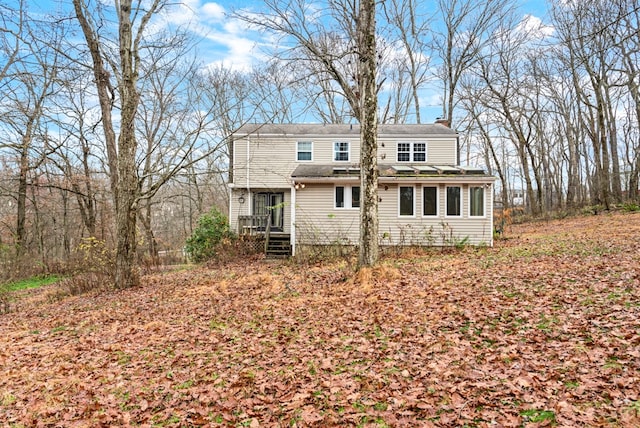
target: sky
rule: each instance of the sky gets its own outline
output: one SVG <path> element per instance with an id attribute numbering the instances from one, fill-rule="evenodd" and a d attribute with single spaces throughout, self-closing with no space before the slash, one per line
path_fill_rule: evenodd
<path id="1" fill-rule="evenodd" d="M 199 50 L 200 57 L 213 65 L 223 65 L 230 68 L 245 70 L 251 67 L 252 60 L 262 54 L 257 46 L 261 45 L 260 35 L 256 32 L 247 30 L 246 25 L 233 19 L 227 15 L 235 9 L 261 10 L 263 1 L 257 0 L 239 0 L 235 1 L 229 0 L 210 1 L 204 0 L 182 0 L 181 5 L 173 8 L 171 12 L 165 18 L 170 23 L 188 25 L 202 40 Z M 31 9 L 38 9 L 44 13 L 64 9 L 71 9 L 71 0 L 28 0 Z M 530 14 L 545 21 L 545 0 L 520 0 L 522 14 Z M 99 0 L 111 5 L 113 0 Z"/>
<path id="2" fill-rule="evenodd" d="M 249 30 L 245 24 L 230 17 L 230 13 L 237 9 L 259 11 L 263 8 L 264 4 L 261 0 L 242 1 L 220 0 L 216 1 L 198 0 L 182 0 L 169 10 L 163 17 L 164 23 L 168 25 L 187 26 L 200 41 L 197 48 L 198 59 L 208 66 L 216 68 L 222 66 L 226 68 L 244 71 L 250 70 L 253 63 L 260 60 L 261 56 L 265 55 L 261 47 L 267 43 L 259 32 Z M 30 9 L 39 9 L 44 13 L 65 10 L 72 10 L 71 0 L 28 0 Z M 520 0 L 520 9 L 522 16 L 530 15 L 547 22 L 545 0 Z M 435 120 L 440 114 L 440 92 L 434 89 L 424 96 L 422 107 L 426 109 L 430 120 Z M 103 2 L 112 7 L 114 0 L 90 0 L 94 2 Z M 421 3 L 428 8 L 430 3 Z"/>
<path id="3" fill-rule="evenodd" d="M 248 31 L 244 24 L 229 18 L 227 14 L 236 9 L 260 10 L 262 1 L 233 1 L 223 0 L 215 2 L 209 2 L 205 0 L 183 0 L 182 13 L 173 15 L 170 19 L 175 20 L 176 23 L 188 23 L 204 39 L 201 49 L 201 53 L 205 58 L 209 57 L 212 64 L 243 70 L 250 68 L 252 59 L 261 56 L 259 47 L 260 42 L 259 33 Z M 546 8 L 544 0 L 520 0 L 522 15 L 531 15 L 546 22 Z"/>

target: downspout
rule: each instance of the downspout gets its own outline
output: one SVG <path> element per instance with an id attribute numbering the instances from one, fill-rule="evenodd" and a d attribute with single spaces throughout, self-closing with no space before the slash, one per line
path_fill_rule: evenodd
<path id="1" fill-rule="evenodd" d="M 489 214 L 490 240 L 490 247 L 494 247 L 494 223 L 493 219 L 494 215 L 494 185 L 495 184 L 491 183 L 485 187 L 488 198 L 487 198 L 489 202 L 488 207 Z"/>
<path id="2" fill-rule="evenodd" d="M 251 197 L 250 182 L 250 135 L 247 135 L 246 144 L 246 185 L 248 204 L 248 210 L 247 215 L 251 215 L 252 211 L 252 202 L 253 198 Z"/>
<path id="3" fill-rule="evenodd" d="M 291 191 L 291 208 L 290 219 L 291 223 L 290 226 L 290 242 L 292 254 L 290 255 L 295 256 L 296 247 L 295 245 L 296 241 L 295 230 L 296 208 L 296 191 L 295 182 L 292 182 Z"/>

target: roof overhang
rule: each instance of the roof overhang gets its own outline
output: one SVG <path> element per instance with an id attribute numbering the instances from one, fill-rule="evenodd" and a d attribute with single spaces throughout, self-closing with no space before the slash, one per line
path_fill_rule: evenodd
<path id="1" fill-rule="evenodd" d="M 384 183 L 404 182 L 411 183 L 432 183 L 436 182 L 443 183 L 492 183 L 497 179 L 493 176 L 488 174 L 480 168 L 464 166 L 414 164 L 380 164 L 378 168 L 379 182 Z M 299 165 L 290 176 L 294 183 L 322 183 L 355 182 L 360 180 L 360 169 L 357 164 L 341 165 L 322 165 L 311 164 L 307 165 Z"/>

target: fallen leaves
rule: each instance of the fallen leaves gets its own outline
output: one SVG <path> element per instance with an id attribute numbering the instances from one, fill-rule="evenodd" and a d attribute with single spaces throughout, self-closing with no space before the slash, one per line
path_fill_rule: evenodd
<path id="1" fill-rule="evenodd" d="M 213 269 L 201 268 L 146 277 L 142 288 L 74 297 L 52 304 L 35 292 L 21 304 L 20 311 L 0 316 L 0 421 L 19 426 L 186 426 L 464 426 L 637 426 L 640 409 L 640 270 L 640 217 L 636 214 L 614 214 L 517 226 L 494 248 L 467 248 L 457 252 L 413 251 L 404 256 L 385 258 L 379 267 L 353 274 L 348 260 L 310 266 L 248 260 Z"/>

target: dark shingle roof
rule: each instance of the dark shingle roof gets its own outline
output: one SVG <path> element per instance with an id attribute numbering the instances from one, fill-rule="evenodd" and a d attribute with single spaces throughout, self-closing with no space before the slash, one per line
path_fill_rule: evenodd
<path id="1" fill-rule="evenodd" d="M 355 137 L 359 136 L 360 130 L 360 125 L 356 124 L 244 124 L 233 134 L 238 135 L 256 134 L 267 135 L 294 135 L 318 136 L 329 135 L 346 136 L 351 135 Z M 457 135 L 456 131 L 442 124 L 382 124 L 378 126 L 378 136 L 393 135 L 439 135 L 448 136 Z"/>

